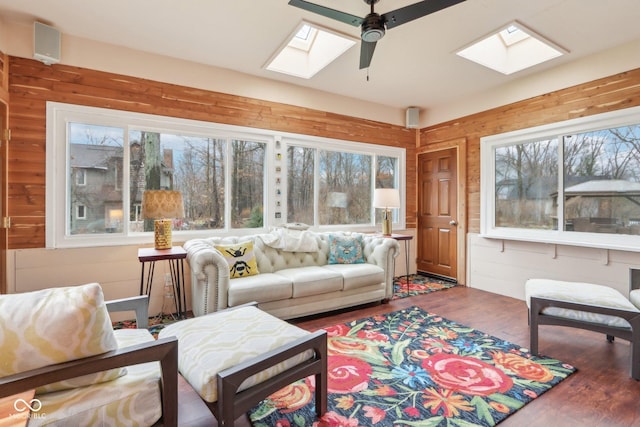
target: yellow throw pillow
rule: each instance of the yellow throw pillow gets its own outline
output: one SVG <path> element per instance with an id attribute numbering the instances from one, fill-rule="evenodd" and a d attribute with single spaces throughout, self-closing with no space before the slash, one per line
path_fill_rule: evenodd
<path id="1" fill-rule="evenodd" d="M 0 373 L 0 377 L 46 366 L 96 355 L 117 349 L 117 343 L 100 285 L 96 283 L 86 285 L 48 289 L 39 291 L 15 294 L 0 295 Z M 125 374 L 126 368 L 106 371 L 48 385 L 39 389 L 38 393 L 62 390 L 111 380 Z"/>
<path id="2" fill-rule="evenodd" d="M 246 242 L 229 245 L 216 245 L 214 246 L 225 258 L 229 265 L 230 273 L 230 278 L 235 278 L 246 277 L 259 274 L 256 257 L 255 256 L 253 242 Z"/>

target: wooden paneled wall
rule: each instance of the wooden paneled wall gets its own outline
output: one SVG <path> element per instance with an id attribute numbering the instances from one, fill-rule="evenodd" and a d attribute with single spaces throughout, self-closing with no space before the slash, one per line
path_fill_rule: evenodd
<path id="1" fill-rule="evenodd" d="M 0 101 L 4 102 L 8 104 L 9 98 L 8 86 L 9 76 L 8 63 L 9 65 L 8 55 L 0 51 Z"/>
<path id="2" fill-rule="evenodd" d="M 467 232 L 476 233 L 480 231 L 480 138 L 486 136 L 597 114 L 640 105 L 640 68 L 630 71 L 568 88 L 440 124 L 421 129 L 419 142 L 421 147 L 436 146 L 440 147 L 443 143 L 461 138 L 467 138 Z"/>
<path id="3" fill-rule="evenodd" d="M 47 66 L 34 60 L 9 56 L 9 92 L 11 97 L 9 123 L 12 130 L 12 139 L 9 151 L 9 215 L 13 219 L 9 235 L 9 249 L 40 248 L 45 247 L 45 205 L 46 101 L 52 101 L 207 121 L 235 125 L 406 148 L 408 164 L 412 165 L 416 147 L 416 131 L 393 125 L 310 109 L 120 75 L 64 65 Z M 415 194 L 415 167 L 411 167 L 407 177 L 407 195 Z M 407 206 L 407 212 L 416 212 L 414 206 Z M 408 214 L 412 222 L 415 227 L 415 215 Z M 409 196 L 408 201 L 415 205 L 415 197 Z"/>

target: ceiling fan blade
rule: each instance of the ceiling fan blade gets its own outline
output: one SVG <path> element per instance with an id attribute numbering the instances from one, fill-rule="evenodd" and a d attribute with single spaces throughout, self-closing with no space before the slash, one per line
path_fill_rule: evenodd
<path id="1" fill-rule="evenodd" d="M 367 42 L 363 40 L 361 43 L 360 64 L 359 68 L 361 69 L 369 67 L 374 53 L 377 42 Z"/>
<path id="2" fill-rule="evenodd" d="M 389 29 L 422 17 L 465 1 L 467 0 L 424 0 L 411 5 L 392 11 L 386 13 L 382 15 L 384 21 L 387 29 Z"/>
<path id="3" fill-rule="evenodd" d="M 326 7 L 318 5 L 302 0 L 290 0 L 288 4 L 311 12 L 355 26 L 360 26 L 363 20 L 363 18 L 336 10 Z"/>

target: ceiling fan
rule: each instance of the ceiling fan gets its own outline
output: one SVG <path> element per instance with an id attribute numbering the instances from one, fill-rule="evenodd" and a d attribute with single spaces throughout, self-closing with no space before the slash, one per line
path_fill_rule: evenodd
<path id="1" fill-rule="evenodd" d="M 363 0 L 371 6 L 371 12 L 363 18 L 302 0 L 290 0 L 288 4 L 297 7 L 355 26 L 361 26 L 361 36 L 360 69 L 369 68 L 377 41 L 382 38 L 387 30 L 465 1 L 466 0 L 426 0 L 380 15 L 374 12 L 374 5 L 380 0 Z"/>

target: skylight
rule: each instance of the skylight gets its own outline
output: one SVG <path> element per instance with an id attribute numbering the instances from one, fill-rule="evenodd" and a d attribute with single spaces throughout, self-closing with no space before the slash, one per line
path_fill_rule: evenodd
<path id="1" fill-rule="evenodd" d="M 457 55 L 504 74 L 508 75 L 539 64 L 569 52 L 541 36 L 517 21 L 515 21 L 506 25 L 489 35 L 458 51 Z"/>
<path id="2" fill-rule="evenodd" d="M 269 70 L 308 79 L 325 67 L 357 43 L 357 39 L 340 34 L 335 31 L 303 21 L 288 38 L 284 46 L 270 59 L 265 68 Z"/>

